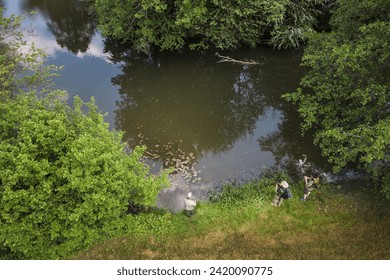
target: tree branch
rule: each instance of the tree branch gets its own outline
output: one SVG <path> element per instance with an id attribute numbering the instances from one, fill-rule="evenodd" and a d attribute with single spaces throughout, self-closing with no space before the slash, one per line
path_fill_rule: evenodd
<path id="1" fill-rule="evenodd" d="M 218 53 L 214 54 L 221 59 L 217 62 L 219 63 L 224 62 L 236 63 L 244 65 L 258 65 L 259 63 L 253 60 L 237 60 L 227 56 L 223 56 Z"/>

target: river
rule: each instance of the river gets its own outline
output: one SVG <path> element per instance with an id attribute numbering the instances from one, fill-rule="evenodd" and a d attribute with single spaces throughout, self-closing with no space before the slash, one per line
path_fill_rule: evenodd
<path id="1" fill-rule="evenodd" d="M 220 63 L 214 51 L 204 52 L 181 51 L 177 52 L 153 52 L 148 55 L 137 54 L 114 41 L 102 37 L 97 28 L 88 5 L 79 1 L 67 0 L 2 0 L 0 4 L 6 8 L 5 14 L 27 14 L 24 24 L 27 40 L 46 50 L 49 64 L 63 65 L 59 78 L 55 78 L 56 86 L 68 92 L 70 104 L 73 96 L 77 95 L 87 102 L 94 95 L 98 108 L 107 115 L 105 119 L 112 129 L 125 131 L 125 139 L 131 147 L 141 144 L 148 146 L 147 161 L 154 173 L 162 167 L 174 166 L 182 178 L 174 180 L 174 188 L 160 193 L 159 205 L 177 205 L 188 190 L 205 194 L 213 186 L 231 180 L 247 180 L 258 177 L 267 169 L 284 169 L 301 177 L 298 161 L 307 157 L 306 163 L 318 170 L 329 171 L 329 167 L 314 144 L 311 135 L 301 136 L 296 108 L 282 99 L 281 94 L 295 90 L 305 71 L 299 66 L 302 53 L 297 50 L 279 51 L 266 47 L 219 53 L 241 60 L 251 59 L 260 63 L 254 66 Z M 32 29 L 34 34 L 27 33 L 27 29 Z M 33 15 L 28 13 L 35 10 Z"/>

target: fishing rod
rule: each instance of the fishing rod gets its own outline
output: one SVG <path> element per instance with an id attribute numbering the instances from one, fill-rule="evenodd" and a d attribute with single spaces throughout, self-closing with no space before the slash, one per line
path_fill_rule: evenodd
<path id="1" fill-rule="evenodd" d="M 199 199 L 198 198 L 199 193 L 201 188 L 201 184 L 200 183 L 197 191 L 197 192 L 195 196 L 196 199 L 195 200 Z"/>

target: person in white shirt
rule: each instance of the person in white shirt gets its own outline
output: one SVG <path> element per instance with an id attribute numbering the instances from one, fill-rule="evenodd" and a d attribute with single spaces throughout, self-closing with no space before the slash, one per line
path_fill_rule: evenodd
<path id="1" fill-rule="evenodd" d="M 195 215 L 196 200 L 192 200 L 191 197 L 192 197 L 192 193 L 190 191 L 187 196 L 188 197 L 184 199 L 185 207 L 185 211 L 187 216 L 190 217 L 194 215 Z"/>

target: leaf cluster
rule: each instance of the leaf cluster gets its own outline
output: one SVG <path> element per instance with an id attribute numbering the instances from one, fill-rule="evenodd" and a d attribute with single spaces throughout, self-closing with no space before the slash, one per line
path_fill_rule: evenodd
<path id="1" fill-rule="evenodd" d="M 171 0 L 167 1 L 157 0 L 95 0 L 95 8 L 97 13 L 100 28 L 104 34 L 131 43 L 135 50 L 147 52 L 155 45 L 163 50 L 177 50 L 187 46 L 192 49 L 200 49 L 215 48 L 223 50 L 228 49 L 233 49 L 243 46 L 253 47 L 261 43 L 267 42 L 276 48 L 297 47 L 305 37 L 305 33 L 311 30 L 316 23 L 316 18 L 321 6 L 327 0 L 311 0 L 307 1 L 293 0 L 244 0 L 227 1 L 223 0 L 202 0 L 198 1 L 180 0 Z"/>
<path id="2" fill-rule="evenodd" d="M 16 93 L 35 89 L 39 87 L 43 92 L 52 88 L 51 78 L 55 76 L 60 67 L 49 65 L 42 64 L 46 57 L 45 52 L 41 49 L 35 47 L 34 44 L 29 44 L 24 40 L 23 33 L 20 27 L 23 17 L 14 15 L 7 17 L 2 17 L 2 8 L 0 8 L 0 90 L 2 93 L 1 99 L 3 97 L 7 98 Z"/>

